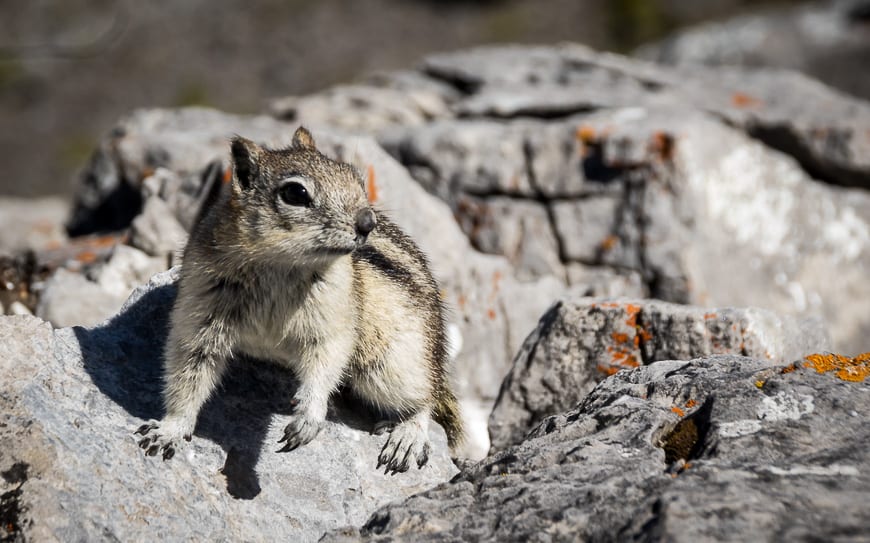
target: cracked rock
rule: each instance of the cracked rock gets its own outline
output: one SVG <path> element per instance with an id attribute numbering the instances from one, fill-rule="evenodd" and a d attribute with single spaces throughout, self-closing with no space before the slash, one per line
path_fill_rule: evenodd
<path id="1" fill-rule="evenodd" d="M 328 534 L 323 541 L 591 541 L 808 540 L 861 539 L 870 527 L 863 498 L 870 487 L 870 453 L 864 444 L 870 437 L 870 427 L 862 417 L 870 407 L 866 382 L 847 382 L 829 373 L 822 375 L 802 364 L 772 366 L 770 361 L 729 355 L 717 355 L 689 361 L 663 361 L 614 375 L 597 386 L 577 407 L 543 420 L 525 440 L 464 469 L 450 482 L 379 510 L 360 528 L 348 528 Z"/>
<path id="2" fill-rule="evenodd" d="M 604 301 L 588 298 L 561 299 L 542 318 L 537 327 L 525 341 L 504 381 L 489 422 L 489 428 L 493 451 L 521 441 L 524 435 L 545 417 L 559 413 L 580 402 L 595 385 L 609 374 L 661 360 L 686 360 L 716 354 L 739 354 L 774 363 L 784 363 L 830 347 L 826 329 L 817 321 L 801 321 L 758 309 L 707 309 L 648 300 L 628 301 Z"/>

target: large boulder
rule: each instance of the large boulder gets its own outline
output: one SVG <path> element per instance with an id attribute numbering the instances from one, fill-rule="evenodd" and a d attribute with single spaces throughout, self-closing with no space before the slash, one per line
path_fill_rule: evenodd
<path id="1" fill-rule="evenodd" d="M 490 47 L 426 58 L 421 70 L 466 92 L 451 104 L 452 114 L 420 126 L 382 130 L 378 139 L 423 186 L 449 203 L 471 241 L 478 249 L 504 255 L 527 273 L 557 273 L 578 265 L 638 274 L 647 293 L 662 300 L 703 305 L 759 306 L 788 315 L 823 315 L 830 323 L 835 346 L 849 352 L 861 352 L 870 326 L 870 293 L 863 278 L 870 266 L 870 198 L 867 191 L 832 186 L 870 187 L 870 106 L 798 74 L 780 71 L 694 67 L 667 68 L 566 44 L 558 47 Z M 511 225 L 520 213 L 530 217 L 528 231 L 544 233 L 519 239 Z M 837 282 L 827 280 L 832 267 L 839 270 Z M 529 255 L 538 255 L 538 267 L 527 265 Z"/>
<path id="2" fill-rule="evenodd" d="M 777 67 L 800 71 L 853 95 L 870 100 L 870 81 L 866 74 L 866 60 L 870 54 L 870 36 L 866 30 L 870 17 L 870 3 L 865 0 L 826 0 L 818 2 L 799 2 L 766 9 L 724 20 L 709 22 L 683 29 L 659 41 L 641 46 L 634 52 L 635 56 L 669 65 L 690 65 Z"/>
<path id="3" fill-rule="evenodd" d="M 391 477 L 375 469 L 377 456 L 386 438 L 369 433 L 374 422 L 362 405 L 340 398 L 334 403 L 324 430 L 309 444 L 285 455 L 275 452 L 290 410 L 295 381 L 286 370 L 253 361 L 235 360 L 221 390 L 204 406 L 193 439 L 170 462 L 143 455 L 132 432 L 145 420 L 161 417 L 162 348 L 166 337 L 168 312 L 174 299 L 177 268 L 158 275 L 133 294 L 119 314 L 98 326 L 55 329 L 35 317 L 0 317 L 0 370 L 4 381 L 0 397 L 0 489 L 3 521 L 0 537 L 5 540 L 145 540 L 284 539 L 315 542 L 326 529 L 363 522 L 375 508 L 447 480 L 456 472 L 447 452 L 446 437 L 437 425 L 431 432 L 433 449 L 428 466 Z"/>
<path id="4" fill-rule="evenodd" d="M 578 404 L 597 383 L 616 372 L 663 360 L 687 360 L 715 354 L 737 354 L 779 365 L 828 348 L 830 342 L 826 329 L 816 320 L 802 321 L 760 309 L 740 308 L 707 309 L 648 300 L 604 300 L 596 298 L 569 298 L 558 301 L 542 318 L 537 327 L 525 341 L 504 381 L 489 422 L 490 439 L 494 450 L 517 443 L 544 418 L 563 412 Z"/>
<path id="5" fill-rule="evenodd" d="M 772 367 L 769 361 L 726 355 L 686 361 L 663 361 L 614 375 L 597 386 L 576 408 L 545 420 L 522 442 L 465 469 L 452 481 L 377 511 L 361 529 L 347 528 L 329 534 L 323 541 L 463 541 L 536 541 L 861 540 L 870 529 L 864 497 L 870 489 L 870 428 L 863 415 L 869 407 L 870 353 L 857 360 L 819 356 L 808 362 Z"/>

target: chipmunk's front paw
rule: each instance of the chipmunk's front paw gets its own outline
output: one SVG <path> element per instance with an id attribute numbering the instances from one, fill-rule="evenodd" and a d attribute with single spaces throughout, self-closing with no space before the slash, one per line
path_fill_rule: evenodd
<path id="1" fill-rule="evenodd" d="M 300 413 L 301 414 L 294 415 L 291 421 L 285 428 L 284 435 L 279 441 L 279 443 L 284 443 L 284 446 L 276 452 L 288 452 L 308 443 L 316 437 L 323 425 L 323 421 Z"/>
<path id="2" fill-rule="evenodd" d="M 390 435 L 379 456 L 377 468 L 385 466 L 385 472 L 394 474 L 408 471 L 412 462 L 417 464 L 418 468 L 422 468 L 429 460 L 430 445 L 427 433 L 424 427 L 412 419 L 395 426 L 391 431 Z"/>
<path id="3" fill-rule="evenodd" d="M 135 433 L 144 437 L 139 441 L 139 447 L 145 450 L 145 454 L 149 456 L 155 456 L 160 452 L 164 460 L 169 460 L 176 454 L 177 444 L 181 439 L 188 441 L 191 439 L 190 430 L 184 425 L 179 422 L 168 420 L 160 422 L 153 420 L 139 427 Z"/>

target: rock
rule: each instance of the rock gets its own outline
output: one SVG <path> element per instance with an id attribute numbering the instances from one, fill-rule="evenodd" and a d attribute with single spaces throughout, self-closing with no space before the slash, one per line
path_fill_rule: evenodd
<path id="1" fill-rule="evenodd" d="M 173 254 L 181 252 L 187 239 L 187 231 L 172 214 L 168 204 L 161 198 L 155 195 L 148 198 L 145 202 L 142 212 L 132 221 L 130 244 L 150 255 L 168 257 Z"/>
<path id="2" fill-rule="evenodd" d="M 66 242 L 67 237 L 63 227 L 63 222 L 69 211 L 68 202 L 60 198 L 25 199 L 21 198 L 1 197 L 0 202 L 0 254 L 14 254 L 29 249 L 46 249 Z"/>
<path id="3" fill-rule="evenodd" d="M 111 249 L 111 255 L 104 264 L 88 268 L 87 274 L 61 267 L 45 282 L 40 291 L 40 298 L 35 315 L 50 322 L 56 327 L 75 326 L 92 326 L 103 321 L 117 312 L 134 289 L 147 281 L 154 274 L 165 270 L 168 262 L 166 258 L 150 257 L 140 250 L 119 243 Z"/>
<path id="4" fill-rule="evenodd" d="M 182 180 L 205 172 L 205 167 L 212 159 L 224 159 L 228 140 L 243 126 L 249 137 L 277 145 L 288 144 L 291 136 L 290 127 L 265 116 L 247 117 L 232 115 L 205 108 L 183 108 L 176 111 L 163 110 L 139 111 L 120 121 L 101 142 L 84 171 L 71 217 L 67 226 L 71 235 L 78 236 L 95 232 L 112 231 L 127 227 L 141 211 L 144 202 L 143 181 L 151 176 L 160 168 L 173 172 Z M 266 135 L 284 134 L 276 141 L 265 139 Z M 142 120 L 150 123 L 147 130 L 142 130 Z"/>
<path id="5" fill-rule="evenodd" d="M 803 72 L 836 88 L 865 99 L 870 98 L 870 87 L 864 69 L 870 46 L 866 31 L 870 8 L 866 0 L 831 0 L 823 2 L 801 4 L 699 25 L 681 30 L 663 40 L 642 46 L 633 54 L 640 58 L 657 61 L 667 65 L 758 66 L 785 68 Z"/>
<path id="6" fill-rule="evenodd" d="M 522 441 L 524 435 L 546 417 L 560 413 L 579 403 L 596 384 L 617 371 L 663 360 L 685 360 L 717 354 L 736 354 L 780 364 L 831 348 L 828 333 L 818 321 L 801 321 L 758 309 L 707 309 L 648 300 L 605 301 L 588 298 L 561 299 L 547 312 L 522 346 L 504 382 L 489 421 L 489 430 L 493 451 Z"/>
<path id="7" fill-rule="evenodd" d="M 460 225 L 467 234 L 473 246 L 484 253 L 505 255 L 515 268 L 515 273 L 519 279 L 531 280 L 537 277 L 550 275 L 562 278 L 566 272 L 560 258 L 560 246 L 552 228 L 547 208 L 539 203 L 529 200 L 518 200 L 507 197 L 494 196 L 484 199 L 463 196 L 458 203 Z"/>
<path id="8" fill-rule="evenodd" d="M 614 375 L 602 383 L 576 408 L 543 421 L 525 441 L 464 469 L 452 481 L 379 510 L 359 529 L 348 528 L 328 534 L 322 541 L 465 540 L 530 541 L 705 540 L 860 539 L 870 528 L 863 499 L 870 488 L 870 451 L 863 445 L 870 436 L 870 427 L 861 415 L 870 407 L 867 381 L 851 382 L 798 364 L 771 368 L 770 362 L 722 354 L 692 361 L 664 361 Z M 866 359 L 858 367 L 869 370 Z"/>
<path id="9" fill-rule="evenodd" d="M 444 83 L 423 77 L 415 72 L 394 72 L 369 77 L 365 84 L 336 86 L 313 95 L 284 97 L 271 102 L 270 111 L 277 118 L 306 125 L 326 125 L 348 131 L 373 134 L 399 126 L 421 125 L 434 118 L 448 116 L 450 112 L 448 104 L 460 94 L 455 89 Z"/>
<path id="10" fill-rule="evenodd" d="M 325 428 L 312 443 L 285 455 L 274 452 L 291 408 L 293 378 L 285 369 L 236 359 L 222 389 L 203 408 L 194 437 L 169 463 L 143 455 L 132 432 L 146 419 L 161 417 L 161 355 L 178 271 L 174 269 L 156 276 L 132 295 L 118 315 L 96 327 L 54 329 L 48 324 L 34 317 L 2 317 L 0 321 L 0 371 L 4 377 L 0 402 L 0 491 L 3 495 L 4 524 L 0 534 L 31 540 L 159 539 L 170 540 L 219 538 L 317 540 L 325 530 L 348 524 L 360 524 L 376 507 L 427 488 L 452 476 L 456 471 L 447 454 L 446 439 L 439 427 L 432 430 L 433 448 L 428 467 L 389 477 L 375 469 L 376 457 L 386 437 L 369 434 L 372 421 L 360 404 L 338 398 Z"/>
<path id="11" fill-rule="evenodd" d="M 424 61 L 424 72 L 467 91 L 450 105 L 455 116 L 379 135 L 379 140 L 425 188 L 448 202 L 474 245 L 518 261 L 516 254 L 548 255 L 547 265 L 526 269 L 529 274 L 581 265 L 640 274 L 646 294 L 663 300 L 701 305 L 760 306 L 780 313 L 807 316 L 821 313 L 828 320 L 836 348 L 852 353 L 860 352 L 870 327 L 870 306 L 854 300 L 870 300 L 870 292 L 861 276 L 870 268 L 870 196 L 864 190 L 843 190 L 818 182 L 816 178 L 835 184 L 869 186 L 870 107 L 797 74 L 740 69 L 666 68 L 572 45 L 553 47 L 491 47 L 433 56 Z M 515 253 L 516 217 L 531 205 L 544 207 L 558 248 L 559 263 L 552 259 L 552 236 L 524 240 L 521 253 Z M 824 278 L 833 265 L 841 272 L 836 284 Z M 614 90 L 603 97 L 597 90 L 606 79 Z M 506 93 L 523 103 L 501 101 Z M 537 222 L 536 231 L 547 232 L 546 223 Z M 495 204 L 498 213 L 480 213 Z"/>
<path id="12" fill-rule="evenodd" d="M 28 307 L 19 301 L 15 301 L 10 304 L 8 311 L 10 315 L 17 315 L 21 316 L 32 315 L 32 313 Z M 1 306 L 0 310 L 2 310 Z"/>
<path id="13" fill-rule="evenodd" d="M 567 266 L 568 283 L 583 296 L 594 296 L 610 298 L 623 296 L 637 298 L 643 298 L 648 297 L 648 292 L 639 273 L 635 271 L 614 271 L 609 268 L 603 267 L 585 266 L 578 263 Z"/>
<path id="14" fill-rule="evenodd" d="M 35 313 L 38 317 L 51 323 L 56 327 L 72 326 L 76 325 L 91 326 L 99 323 L 118 311 L 123 304 L 126 295 L 119 295 L 115 292 L 108 292 L 96 282 L 89 279 L 80 273 L 60 268 L 46 281 L 41 290 L 39 301 Z"/>

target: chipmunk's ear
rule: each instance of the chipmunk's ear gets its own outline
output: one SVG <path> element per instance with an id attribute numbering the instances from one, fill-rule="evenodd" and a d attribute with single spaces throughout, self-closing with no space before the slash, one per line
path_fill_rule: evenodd
<path id="1" fill-rule="evenodd" d="M 292 144 L 293 147 L 298 148 L 312 150 L 316 150 L 314 138 L 306 128 L 300 126 L 295 132 L 293 137 Z"/>
<path id="2" fill-rule="evenodd" d="M 259 172 L 259 164 L 263 149 L 255 143 L 243 137 L 237 136 L 232 140 L 231 147 L 231 152 L 233 160 L 235 174 L 235 178 L 242 189 L 247 189 L 251 187 Z"/>

